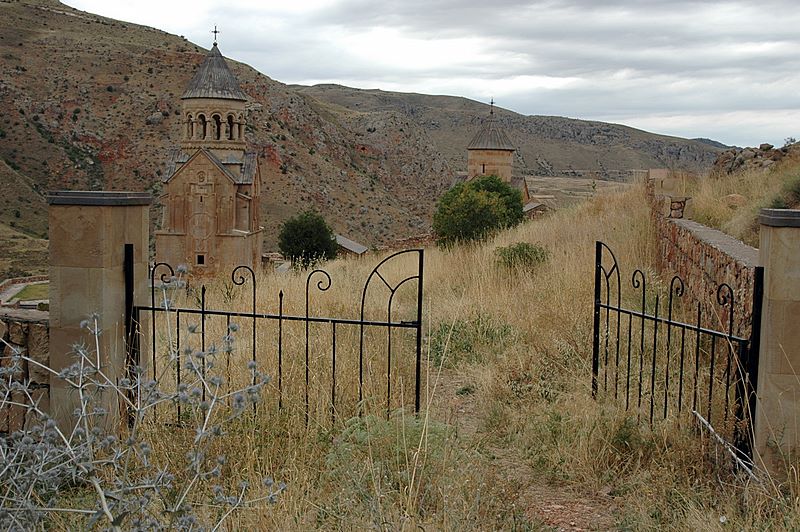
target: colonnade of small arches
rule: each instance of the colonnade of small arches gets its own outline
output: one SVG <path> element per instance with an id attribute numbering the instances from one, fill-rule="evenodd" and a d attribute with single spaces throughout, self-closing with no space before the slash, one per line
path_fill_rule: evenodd
<path id="1" fill-rule="evenodd" d="M 186 140 L 221 140 L 238 141 L 244 139 L 244 128 L 245 124 L 241 114 L 228 114 L 224 120 L 220 113 L 212 113 L 209 119 L 205 113 L 197 113 L 196 116 L 192 113 L 186 113 L 184 136 Z"/>

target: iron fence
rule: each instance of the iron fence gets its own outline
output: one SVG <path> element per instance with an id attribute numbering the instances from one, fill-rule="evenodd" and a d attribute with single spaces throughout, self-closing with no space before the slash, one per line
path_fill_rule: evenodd
<path id="1" fill-rule="evenodd" d="M 734 291 L 728 284 L 720 284 L 713 296 L 717 309 L 727 308 L 727 313 L 703 313 L 701 302 L 693 305 L 685 301 L 685 282 L 678 276 L 671 277 L 665 307 L 662 295 L 652 288 L 648 291 L 647 277 L 641 269 L 634 270 L 626 289 L 616 256 L 607 245 L 598 241 L 595 250 L 594 319 L 593 335 L 592 396 L 602 394 L 624 403 L 625 409 L 635 411 L 639 418 L 646 418 L 650 423 L 689 411 L 699 413 L 710 424 L 715 424 L 719 433 L 733 441 L 736 448 L 748 459 L 752 458 L 752 421 L 755 411 L 755 395 L 758 361 L 758 334 L 763 286 L 763 268 L 756 268 L 754 279 L 753 324 L 751 338 L 742 338 L 733 333 L 734 316 L 737 306 Z M 724 331 L 717 330 L 713 324 L 720 314 L 728 314 Z M 637 308 L 626 308 L 626 302 L 635 299 Z M 692 322 L 677 320 L 678 316 L 691 316 Z M 694 293 L 695 300 L 704 296 Z"/>
<path id="2" fill-rule="evenodd" d="M 273 380 L 271 386 L 277 411 L 286 410 L 290 401 L 302 395 L 302 408 L 306 425 L 314 414 L 311 393 L 327 395 L 326 409 L 332 423 L 340 413 L 361 415 L 368 404 L 383 403 L 387 418 L 393 408 L 403 407 L 404 394 L 398 398 L 393 389 L 403 375 L 412 375 L 414 412 L 420 410 L 424 249 L 403 250 L 388 256 L 373 268 L 363 285 L 357 317 L 321 316 L 312 314 L 312 294 L 327 292 L 333 285 L 331 274 L 316 268 L 305 276 L 304 314 L 285 313 L 285 295 L 283 289 L 278 292 L 276 313 L 262 312 L 263 304 L 258 301 L 257 275 L 249 266 L 239 266 L 232 271 L 228 288 L 248 289 L 246 310 L 209 308 L 208 286 L 192 287 L 186 291 L 196 297 L 196 306 L 178 306 L 165 295 L 178 281 L 174 267 L 165 263 L 156 263 L 149 271 L 150 306 L 133 306 L 132 265 L 126 259 L 126 299 L 131 302 L 126 308 L 126 331 L 130 347 L 128 362 L 131 367 L 140 366 L 146 359 L 153 375 L 166 375 L 176 388 L 180 387 L 186 371 L 183 358 L 193 355 L 185 346 L 192 333 L 201 353 L 218 351 L 212 341 L 222 335 L 223 342 L 235 342 L 231 331 L 238 329 L 238 349 L 220 349 L 214 371 L 227 374 L 229 384 L 236 380 L 237 366 L 269 367 Z M 376 307 L 367 303 L 368 293 L 381 287 L 384 292 L 385 314 L 377 319 L 368 319 L 368 312 Z M 414 301 L 406 301 L 404 314 L 415 313 L 409 320 L 397 319 L 396 297 L 408 283 L 417 284 L 413 292 L 405 290 Z M 386 270 L 396 262 L 415 259 L 414 270 L 409 274 L 387 275 Z M 302 393 L 291 393 L 287 377 L 290 373 L 301 380 Z M 181 403 L 174 404 L 174 423 L 181 424 Z M 201 358 L 201 370 L 205 376 L 207 358 Z M 344 405 L 342 396 L 353 398 L 352 404 Z M 401 332 L 410 333 L 413 337 L 397 339 Z M 377 380 L 383 382 L 380 400 Z M 252 380 L 255 385 L 255 374 L 245 372 Z M 325 335 L 320 328 L 330 328 Z M 316 389 L 324 385 L 327 391 Z M 243 349 L 247 360 L 242 360 Z"/>

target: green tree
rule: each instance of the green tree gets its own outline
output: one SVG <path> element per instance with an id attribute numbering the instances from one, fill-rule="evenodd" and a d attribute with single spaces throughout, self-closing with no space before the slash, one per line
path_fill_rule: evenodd
<path id="1" fill-rule="evenodd" d="M 517 225 L 523 218 L 521 192 L 504 182 L 496 175 L 478 177 L 465 183 L 458 184 L 443 195 L 438 204 L 433 220 L 433 228 L 436 234 L 438 243 L 445 245 L 482 239 L 499 230 Z"/>
<path id="2" fill-rule="evenodd" d="M 328 260 L 335 258 L 338 250 L 335 235 L 322 216 L 314 211 L 309 210 L 298 214 L 284 222 L 279 235 L 279 249 L 285 257 L 291 260 L 294 265 L 304 268 L 308 267 L 319 261 Z"/>

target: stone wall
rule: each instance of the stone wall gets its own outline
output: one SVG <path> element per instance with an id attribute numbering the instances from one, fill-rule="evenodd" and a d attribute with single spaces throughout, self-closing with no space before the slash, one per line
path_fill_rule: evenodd
<path id="1" fill-rule="evenodd" d="M 0 309 L 0 346 L 0 366 L 11 367 L 13 353 L 17 351 L 43 365 L 49 367 L 49 313 L 34 310 Z M 30 382 L 31 397 L 45 413 L 50 411 L 50 374 L 47 370 L 32 362 L 23 361 L 13 378 L 21 382 L 26 381 Z M 27 420 L 27 409 L 21 406 L 11 406 L 0 409 L 0 432 L 11 432 L 24 428 Z M 28 399 L 23 392 L 16 392 L 8 399 L 17 403 L 27 403 Z"/>
<path id="2" fill-rule="evenodd" d="M 662 181 L 665 177 L 653 171 L 647 183 L 647 194 L 651 209 L 652 224 L 656 235 L 658 268 L 667 281 L 677 273 L 685 283 L 685 295 L 681 299 L 690 301 L 695 309 L 699 302 L 703 311 L 705 325 L 717 330 L 727 331 L 729 322 L 729 309 L 719 304 L 717 300 L 717 288 L 725 282 L 733 289 L 734 301 L 733 333 L 741 337 L 750 337 L 752 312 L 754 268 L 758 265 L 758 250 L 722 232 L 683 218 L 688 213 L 689 198 L 671 194 L 671 183 Z"/>

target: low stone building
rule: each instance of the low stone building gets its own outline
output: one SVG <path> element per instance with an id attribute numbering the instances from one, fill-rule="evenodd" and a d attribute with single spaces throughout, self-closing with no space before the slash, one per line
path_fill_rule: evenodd
<path id="1" fill-rule="evenodd" d="M 245 105 L 247 97 L 214 43 L 183 95 L 183 122 L 181 143 L 170 151 L 167 171 L 162 179 L 165 185 L 160 201 L 164 208 L 161 229 L 156 232 L 156 260 L 173 265 L 186 264 L 194 276 L 211 276 L 232 271 L 236 266 L 245 265 L 255 268 L 261 262 L 263 229 L 260 225 L 261 178 L 256 154 L 245 149 Z"/>

